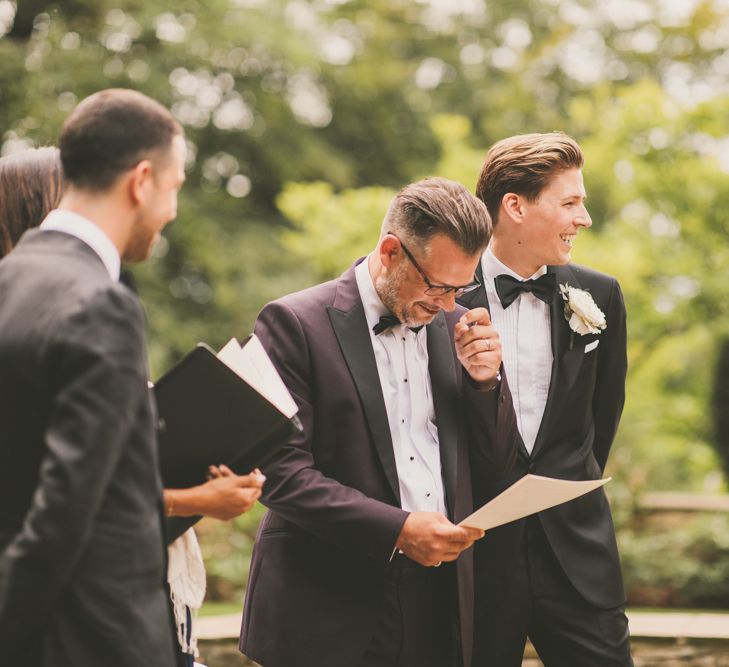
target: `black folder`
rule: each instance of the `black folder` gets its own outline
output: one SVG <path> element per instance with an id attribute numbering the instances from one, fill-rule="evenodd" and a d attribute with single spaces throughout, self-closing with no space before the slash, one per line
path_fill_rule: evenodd
<path id="1" fill-rule="evenodd" d="M 201 343 L 158 381 L 154 387 L 158 416 L 158 437 L 161 475 L 165 488 L 186 488 L 203 483 L 206 479 L 208 466 L 224 463 L 237 473 L 244 474 L 263 464 L 275 449 L 302 428 L 297 415 L 289 418 L 217 357 L 213 350 Z M 174 539 L 201 517 L 174 517 L 168 520 L 168 539 Z"/>

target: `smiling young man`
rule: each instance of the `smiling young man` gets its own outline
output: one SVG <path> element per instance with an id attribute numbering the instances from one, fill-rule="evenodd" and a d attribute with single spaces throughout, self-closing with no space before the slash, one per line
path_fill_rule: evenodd
<path id="1" fill-rule="evenodd" d="M 473 623 L 473 575 L 470 545 L 483 533 L 455 525 L 472 510 L 469 453 L 493 474 L 505 474 L 515 458 L 516 428 L 507 385 L 499 380 L 500 344 L 484 307 L 468 311 L 455 305 L 456 296 L 477 287 L 473 276 L 491 232 L 487 208 L 461 185 L 444 179 L 428 179 L 405 187 L 390 204 L 375 249 L 337 279 L 281 298 L 263 308 L 255 329 L 299 405 L 304 431 L 278 450 L 263 470 L 268 480 L 261 500 L 269 509 L 259 530 L 250 571 L 241 637 L 241 650 L 265 667 L 470 667 Z"/>
<path id="2" fill-rule="evenodd" d="M 477 463 L 473 468 L 475 504 L 487 500 L 527 473 L 573 480 L 601 478 L 623 409 L 626 368 L 626 314 L 620 289 L 616 279 L 570 262 L 573 244 L 591 224 L 582 174 L 583 154 L 574 140 L 561 133 L 517 135 L 499 142 L 490 149 L 478 180 L 477 195 L 486 203 L 494 224 L 494 234 L 476 272 L 483 286 L 459 299 L 464 307 L 487 307 L 502 341 L 504 369 L 509 382 L 520 436 L 516 466 L 508 476 L 499 480 Z M 631 665 L 628 626 L 624 611 L 625 595 L 610 509 L 603 489 L 574 501 L 493 530 L 475 546 L 476 604 L 474 667 L 520 667 L 527 635 L 546 667 L 623 667 Z"/>

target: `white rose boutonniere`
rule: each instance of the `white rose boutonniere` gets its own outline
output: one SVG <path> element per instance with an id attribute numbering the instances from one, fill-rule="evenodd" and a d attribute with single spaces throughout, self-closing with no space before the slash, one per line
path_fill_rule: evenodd
<path id="1" fill-rule="evenodd" d="M 607 326 L 605 315 L 598 307 L 589 292 L 562 283 L 559 287 L 562 298 L 565 302 L 564 315 L 573 333 L 570 345 L 572 347 L 574 332 L 581 335 L 592 334 L 600 334 Z"/>

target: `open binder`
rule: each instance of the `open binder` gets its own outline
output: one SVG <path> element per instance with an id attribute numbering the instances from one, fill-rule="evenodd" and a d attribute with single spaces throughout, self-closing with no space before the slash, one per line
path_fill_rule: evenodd
<path id="1" fill-rule="evenodd" d="M 273 450 L 302 428 L 296 413 L 298 408 L 258 339 L 251 334 L 241 347 L 234 338 L 217 354 L 205 344 L 199 344 L 154 385 L 158 416 L 158 437 L 161 475 L 165 488 L 185 488 L 203 483 L 206 479 L 208 466 L 224 463 L 240 474 L 245 474 L 264 463 Z M 200 517 L 174 517 L 168 520 L 168 537 L 173 539 L 197 521 Z"/>

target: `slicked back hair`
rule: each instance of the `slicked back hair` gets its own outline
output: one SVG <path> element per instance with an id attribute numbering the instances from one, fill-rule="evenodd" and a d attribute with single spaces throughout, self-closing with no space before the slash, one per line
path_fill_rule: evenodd
<path id="1" fill-rule="evenodd" d="M 106 191 L 123 174 L 146 158 L 159 165 L 169 158 L 173 137 L 184 134 L 182 128 L 169 111 L 156 101 L 139 92 L 126 89 L 107 89 L 94 94 L 83 100 L 69 116 L 63 126 L 59 142 L 64 177 L 69 185 L 95 192 Z"/>
<path id="2" fill-rule="evenodd" d="M 535 201 L 543 190 L 547 187 L 555 174 L 571 168 L 582 169 L 584 162 L 582 151 L 574 139 L 561 132 L 516 135 L 500 141 L 493 145 L 487 155 L 479 176 L 476 191 L 477 196 L 486 204 L 494 224 L 498 224 L 498 215 L 504 194 L 513 193 L 523 196 L 529 201 Z"/>
<path id="3" fill-rule="evenodd" d="M 431 177 L 406 186 L 395 196 L 386 214 L 382 229 L 383 234 L 389 231 L 396 234 L 405 242 L 410 242 L 424 249 L 435 235 L 442 234 L 448 237 L 469 256 L 481 253 L 488 244 L 491 234 L 491 221 L 486 206 L 469 192 L 462 184 L 443 178 Z"/>
<path id="4" fill-rule="evenodd" d="M 25 231 L 40 224 L 49 212 L 57 206 L 62 196 L 63 182 L 58 148 L 53 147 L 45 147 L 25 150 L 0 158 L 0 258 L 10 252 Z"/>

